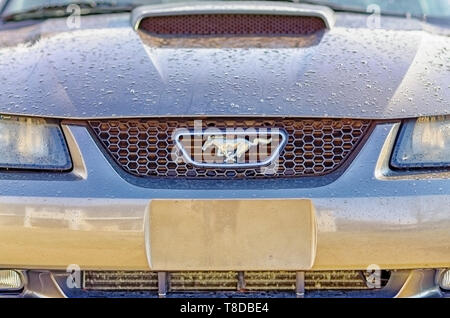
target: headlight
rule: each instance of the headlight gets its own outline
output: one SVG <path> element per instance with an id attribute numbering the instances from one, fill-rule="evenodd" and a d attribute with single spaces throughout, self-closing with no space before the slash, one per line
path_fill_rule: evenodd
<path id="1" fill-rule="evenodd" d="M 43 119 L 15 117 L 0 116 L 0 168 L 31 169 L 54 170 L 65 170 L 70 169 L 72 165 L 66 144 L 62 133 L 58 124 L 47 121 Z"/>
<path id="2" fill-rule="evenodd" d="M 403 125 L 397 140 L 392 157 L 391 165 L 396 168 L 421 168 L 450 167 L 450 116 L 440 116 L 438 117 L 425 117 L 407 121 Z"/>

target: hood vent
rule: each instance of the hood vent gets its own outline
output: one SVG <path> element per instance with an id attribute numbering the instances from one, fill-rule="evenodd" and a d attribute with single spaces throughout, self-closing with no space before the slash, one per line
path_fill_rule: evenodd
<path id="1" fill-rule="evenodd" d="M 194 15 L 174 16 L 144 18 L 138 28 L 153 35 L 166 36 L 186 36 L 193 35 L 197 36 L 244 35 L 309 35 L 326 28 L 322 19 L 315 17 L 303 17 L 272 15 L 225 14 L 212 14 L 208 15 Z"/>
<path id="2" fill-rule="evenodd" d="M 282 36 L 309 35 L 330 28 L 333 23 L 333 16 L 331 11 L 324 7 L 287 3 L 263 2 L 195 2 L 188 4 L 153 5 L 136 8 L 133 12 L 132 19 L 136 30 L 141 30 L 152 35 L 163 36 L 225 36 L 229 35 Z"/>

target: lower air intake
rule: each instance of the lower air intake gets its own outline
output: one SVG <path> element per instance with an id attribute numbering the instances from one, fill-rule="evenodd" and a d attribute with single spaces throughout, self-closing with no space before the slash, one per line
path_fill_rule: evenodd
<path id="1" fill-rule="evenodd" d="M 239 278 L 239 273 L 235 271 L 209 272 L 200 271 L 196 272 L 173 272 L 168 274 L 168 291 L 175 292 L 198 291 L 288 291 L 294 292 L 296 287 L 296 272 L 286 271 L 251 271 L 243 273 L 243 279 Z M 87 290 L 107 290 L 111 291 L 130 290 L 158 290 L 157 272 L 139 271 L 85 271 L 83 277 L 83 288 Z M 315 271 L 305 272 L 305 290 L 358 290 L 373 288 L 367 285 L 365 275 L 360 271 Z M 380 287 L 384 286 L 386 282 L 385 275 L 383 275 Z"/>

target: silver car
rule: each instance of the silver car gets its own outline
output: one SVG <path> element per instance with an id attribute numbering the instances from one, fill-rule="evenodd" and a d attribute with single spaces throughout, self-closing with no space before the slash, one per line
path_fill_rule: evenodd
<path id="1" fill-rule="evenodd" d="M 377 0 L 281 1 L 147 1 L 143 0 L 91 1 L 38 1 L 2 0 L 0 8 L 0 297 L 68 297 L 115 296 L 176 297 L 182 296 L 243 297 L 444 297 L 450 295 L 450 0 Z"/>

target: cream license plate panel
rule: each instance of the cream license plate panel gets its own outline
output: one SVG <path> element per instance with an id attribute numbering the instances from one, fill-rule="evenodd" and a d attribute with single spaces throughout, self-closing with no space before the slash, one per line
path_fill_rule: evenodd
<path id="1" fill-rule="evenodd" d="M 160 271 L 193 270 L 305 270 L 312 268 L 316 247 L 316 229 L 314 208 L 311 200 L 303 199 L 271 200 L 267 199 L 257 200 L 186 200 L 152 200 L 149 207 L 149 224 L 147 236 L 148 256 L 151 269 Z"/>

